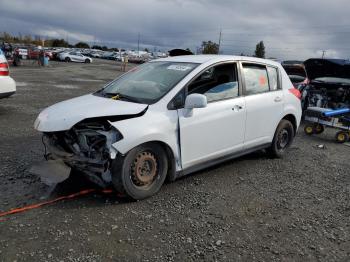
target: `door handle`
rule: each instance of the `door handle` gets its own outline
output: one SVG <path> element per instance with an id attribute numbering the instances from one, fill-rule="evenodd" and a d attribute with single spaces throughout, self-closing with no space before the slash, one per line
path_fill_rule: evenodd
<path id="1" fill-rule="evenodd" d="M 281 102 L 282 100 L 282 98 L 280 97 L 275 97 L 274 101 L 277 102 Z"/>
<path id="2" fill-rule="evenodd" d="M 243 106 L 239 105 L 235 105 L 232 109 L 234 111 L 238 111 L 243 109 Z"/>

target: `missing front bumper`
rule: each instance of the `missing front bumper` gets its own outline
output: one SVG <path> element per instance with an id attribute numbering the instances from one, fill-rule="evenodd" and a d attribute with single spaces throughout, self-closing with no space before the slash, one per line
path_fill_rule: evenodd
<path id="1" fill-rule="evenodd" d="M 33 165 L 29 171 L 31 173 L 36 175 L 40 177 L 42 182 L 48 185 L 53 185 L 62 182 L 70 177 L 71 168 L 67 165 L 61 160 L 47 160 L 49 161 L 44 161 L 37 164 Z"/>

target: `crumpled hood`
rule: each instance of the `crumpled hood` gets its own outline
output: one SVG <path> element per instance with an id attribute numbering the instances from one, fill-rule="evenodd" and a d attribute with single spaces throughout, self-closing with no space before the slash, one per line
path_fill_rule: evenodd
<path id="1" fill-rule="evenodd" d="M 43 110 L 39 115 L 35 121 L 34 126 L 35 129 L 42 132 L 55 132 L 68 130 L 76 124 L 85 119 L 90 118 L 114 116 L 133 115 L 138 114 L 144 110 L 148 106 L 145 104 L 134 103 L 96 96 L 96 95 L 89 94 L 61 102 L 53 105 Z"/>
<path id="2" fill-rule="evenodd" d="M 311 80 L 322 77 L 329 77 L 346 78 L 350 79 L 350 61 L 348 60 L 336 59 L 309 59 L 304 62 L 305 69 L 308 77 Z"/>

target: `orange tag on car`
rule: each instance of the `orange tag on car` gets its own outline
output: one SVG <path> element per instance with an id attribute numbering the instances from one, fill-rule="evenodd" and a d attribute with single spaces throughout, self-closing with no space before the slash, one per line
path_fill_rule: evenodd
<path id="1" fill-rule="evenodd" d="M 261 86 L 265 86 L 267 82 L 267 80 L 264 76 L 260 76 L 259 81 L 259 82 Z"/>

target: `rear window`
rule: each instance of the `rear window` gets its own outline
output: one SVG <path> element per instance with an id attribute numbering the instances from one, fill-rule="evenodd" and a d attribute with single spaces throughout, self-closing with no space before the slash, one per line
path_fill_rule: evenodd
<path id="1" fill-rule="evenodd" d="M 246 95 L 249 95 L 263 93 L 269 91 L 269 80 L 266 68 L 265 66 L 247 64 L 243 64 L 243 70 L 245 82 Z"/>

